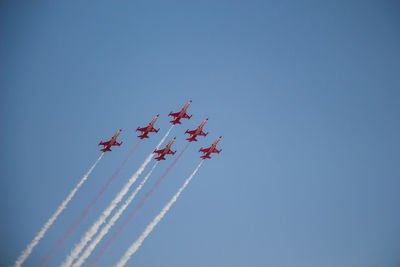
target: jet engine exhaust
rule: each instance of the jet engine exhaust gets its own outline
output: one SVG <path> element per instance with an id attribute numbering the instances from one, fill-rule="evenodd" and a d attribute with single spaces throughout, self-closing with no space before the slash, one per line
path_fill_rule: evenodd
<path id="1" fill-rule="evenodd" d="M 117 205 L 122 201 L 123 197 L 127 194 L 129 190 L 132 185 L 137 179 L 151 160 L 153 156 L 153 153 L 150 154 L 145 160 L 140 167 L 132 176 L 116 196 L 109 205 L 102 213 L 100 216 L 91 227 L 84 235 L 81 239 L 79 243 L 75 245 L 73 249 L 67 257 L 61 267 L 70 267 L 73 261 L 77 259 L 79 255 L 87 244 L 97 232 L 102 224 L 103 224 L 110 215 Z M 172 125 L 157 146 L 157 149 L 165 140 L 173 128 Z"/>
<path id="2" fill-rule="evenodd" d="M 205 160 L 201 160 L 201 161 L 193 172 L 189 177 L 184 183 L 178 191 L 161 211 L 146 228 L 142 234 L 140 236 L 128 249 L 120 260 L 115 266 L 116 267 L 122 267 L 126 265 L 126 264 L 134 253 L 138 250 L 143 242 L 146 238 L 152 231 L 155 227 L 162 219 L 174 203 L 175 203 L 182 192 L 186 187 L 197 172 Z"/>
<path id="3" fill-rule="evenodd" d="M 132 149 L 121 165 L 113 174 L 106 183 L 101 190 L 92 201 L 88 206 L 82 213 L 78 219 L 72 224 L 62 238 L 59 239 L 56 244 L 48 253 L 45 258 L 43 258 L 39 266 L 43 267 L 47 265 L 49 261 L 55 254 L 63 245 L 67 239 L 71 236 L 82 221 L 86 218 L 88 214 L 101 198 L 115 179 L 117 178 L 120 172 L 133 155 L 141 141 L 140 139 Z"/>
<path id="4" fill-rule="evenodd" d="M 126 227 L 134 218 L 138 211 L 143 207 L 146 202 L 154 192 L 177 162 L 181 157 L 190 144 L 188 142 L 184 148 L 174 160 L 159 179 L 156 182 L 137 206 L 130 212 L 128 216 L 123 223 L 117 230 L 110 238 L 102 249 L 96 256 L 92 261 L 89 266 L 91 267 L 97 264 L 97 263 L 100 259 L 105 253 L 107 249 L 111 246 L 116 239 L 122 232 Z"/>
<path id="5" fill-rule="evenodd" d="M 22 253 L 13 266 L 17 267 L 21 266 L 23 263 L 32 252 L 35 246 L 36 246 L 46 233 L 49 228 L 50 228 L 57 218 L 61 213 L 67 206 L 68 204 L 72 199 L 78 190 L 83 184 L 87 179 L 100 160 L 101 160 L 104 154 L 104 152 L 103 152 L 89 170 L 83 177 L 57 209 L 55 213 L 52 216 L 45 224 L 40 231 L 27 247 Z"/>
<path id="6" fill-rule="evenodd" d="M 96 237 L 88 246 L 82 254 L 80 258 L 73 264 L 73 267 L 77 267 L 82 265 L 85 261 L 91 254 L 98 244 L 102 239 L 108 232 L 110 229 L 120 217 L 144 185 L 156 167 L 158 163 L 156 161 L 152 168 L 143 180 L 131 195 L 119 209 L 113 216 L 105 226 L 104 226 Z"/>

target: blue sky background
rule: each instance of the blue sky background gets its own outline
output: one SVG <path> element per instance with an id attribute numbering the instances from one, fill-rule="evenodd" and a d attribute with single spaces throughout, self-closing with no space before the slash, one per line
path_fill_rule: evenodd
<path id="1" fill-rule="evenodd" d="M 198 148 L 210 145 L 219 135 L 223 136 L 219 146 L 224 151 L 205 163 L 182 196 L 129 262 L 131 266 L 400 266 L 400 172 L 399 168 L 400 134 L 400 4 L 396 1 L 86 1 L 49 2 L 41 1 L 1 1 L 0 6 L 0 102 L 2 152 L 0 158 L 2 174 L 0 190 L 0 266 L 11 265 L 99 155 L 98 141 L 108 139 L 121 127 L 123 145 L 106 154 L 87 181 L 28 259 L 25 266 L 35 266 L 82 212 L 137 142 L 135 127 L 146 125 L 157 113 L 161 114 L 156 126 L 161 128 L 160 132 L 144 142 L 96 207 L 52 260 L 49 266 L 58 266 L 73 246 L 155 146 L 169 127 L 167 113 L 177 111 L 190 99 L 194 101 L 188 111 L 193 117 L 174 129 L 169 138 L 178 136 L 173 149 L 181 150 L 185 146 L 184 131 L 195 127 L 209 116 L 205 129 L 210 135 L 192 144 L 136 218 L 103 258 L 99 266 L 112 266 L 181 185 L 199 162 Z M 172 161 L 162 162 L 128 211 L 139 201 Z"/>

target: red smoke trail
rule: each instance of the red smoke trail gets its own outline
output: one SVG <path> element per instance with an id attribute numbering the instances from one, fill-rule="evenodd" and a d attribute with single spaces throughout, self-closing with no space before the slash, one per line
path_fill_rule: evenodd
<path id="1" fill-rule="evenodd" d="M 187 143 L 187 144 L 184 148 L 174 160 L 171 164 L 159 179 L 147 193 L 140 203 L 135 207 L 125 220 L 124 222 L 110 238 L 102 249 L 91 262 L 89 266 L 90 267 L 92 267 L 96 265 L 100 259 L 105 253 L 108 248 L 112 245 L 115 240 L 122 232 L 125 228 L 133 219 L 137 213 L 143 206 L 166 176 L 174 166 L 180 158 L 189 145 L 191 143 Z"/>
<path id="2" fill-rule="evenodd" d="M 63 245 L 65 242 L 72 234 L 80 224 L 87 216 L 90 211 L 96 204 L 115 179 L 116 179 L 120 172 L 132 156 L 140 144 L 141 140 L 140 139 L 130 152 L 121 165 L 114 173 L 96 196 L 88 206 L 82 213 L 78 219 L 72 224 L 62 238 L 59 239 L 56 244 L 48 253 L 45 258 L 41 259 L 40 267 L 44 267 L 54 255 Z"/>

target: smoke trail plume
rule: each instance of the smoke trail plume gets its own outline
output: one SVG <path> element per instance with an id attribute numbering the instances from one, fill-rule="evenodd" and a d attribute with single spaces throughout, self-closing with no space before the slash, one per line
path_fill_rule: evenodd
<path id="1" fill-rule="evenodd" d="M 128 216 L 126 220 L 123 223 L 111 237 L 107 242 L 100 252 L 96 256 L 89 266 L 91 267 L 95 265 L 100 259 L 104 254 L 108 248 L 112 245 L 115 240 L 132 220 L 150 197 L 161 183 L 169 172 L 181 157 L 185 151 L 188 147 L 190 143 L 187 143 L 187 144 L 184 148 L 174 160 L 171 164 L 163 174 L 156 182 L 153 186 L 147 193 L 140 203 L 136 206 Z"/>
<path id="2" fill-rule="evenodd" d="M 194 171 L 189 177 L 178 191 L 161 211 L 146 228 L 145 230 L 140 236 L 128 249 L 120 260 L 115 266 L 116 267 L 121 267 L 125 266 L 125 265 L 133 254 L 138 250 L 145 239 L 152 231 L 155 227 L 161 220 L 171 207 L 176 201 L 182 192 L 189 183 L 193 177 L 197 172 L 201 166 L 203 164 L 204 160 L 202 160 Z"/>
<path id="3" fill-rule="evenodd" d="M 83 177 L 75 187 L 57 209 L 55 213 L 52 216 L 45 224 L 40 231 L 32 241 L 22 253 L 13 266 L 17 267 L 21 266 L 23 263 L 32 252 L 34 248 L 39 242 L 43 237 L 47 231 L 55 221 L 60 214 L 67 206 L 78 190 L 83 184 L 101 159 L 103 157 L 104 153 L 102 153 L 86 174 Z"/>
<path id="4" fill-rule="evenodd" d="M 104 226 L 96 237 L 89 245 L 85 250 L 81 256 L 73 265 L 73 267 L 77 267 L 82 265 L 84 262 L 91 254 L 95 248 L 102 239 L 104 237 L 119 218 L 141 189 L 148 179 L 156 167 L 158 163 L 158 161 L 156 161 L 152 168 L 143 180 L 131 195 L 120 208 L 113 216 L 108 223 Z"/>
<path id="5" fill-rule="evenodd" d="M 152 158 L 154 153 L 150 153 L 149 155 L 139 168 L 129 180 L 113 200 L 110 204 L 103 212 L 97 220 L 85 234 L 81 239 L 79 243 L 75 245 L 73 249 L 67 257 L 62 266 L 63 267 L 71 266 L 72 262 L 77 258 L 87 244 L 97 232 L 101 226 L 127 193 L 132 185 L 143 171 Z M 163 143 L 169 134 L 173 127 L 172 125 L 160 142 L 157 146 L 156 149 Z"/>
<path id="6" fill-rule="evenodd" d="M 97 203 L 112 183 L 118 176 L 121 171 L 132 156 L 140 144 L 141 140 L 140 139 L 132 149 L 121 165 L 114 173 L 96 196 L 88 206 L 82 213 L 78 219 L 71 225 L 63 237 L 61 237 L 44 258 L 41 260 L 40 267 L 44 267 L 55 254 L 63 245 L 65 242 L 73 233 L 80 224 L 87 216 L 90 211 Z"/>

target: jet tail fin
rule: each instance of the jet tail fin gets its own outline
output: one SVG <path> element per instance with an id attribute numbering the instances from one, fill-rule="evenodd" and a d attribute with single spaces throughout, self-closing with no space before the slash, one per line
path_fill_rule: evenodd
<path id="1" fill-rule="evenodd" d="M 138 136 L 140 139 L 146 138 L 148 138 L 150 137 L 146 134 L 143 134 Z"/>
<path id="2" fill-rule="evenodd" d="M 165 157 L 161 156 L 157 157 L 154 159 L 158 161 L 162 160 L 166 160 Z"/>
<path id="3" fill-rule="evenodd" d="M 206 158 L 210 159 L 212 158 L 208 155 L 204 155 L 200 157 L 203 159 L 208 159 Z"/>
<path id="4" fill-rule="evenodd" d="M 187 140 L 190 142 L 194 141 L 198 141 L 195 137 L 191 137 L 186 139 Z"/>
<path id="5" fill-rule="evenodd" d="M 180 120 L 181 119 L 177 118 L 174 120 L 170 121 L 171 123 L 175 125 L 176 124 L 181 124 Z"/>

